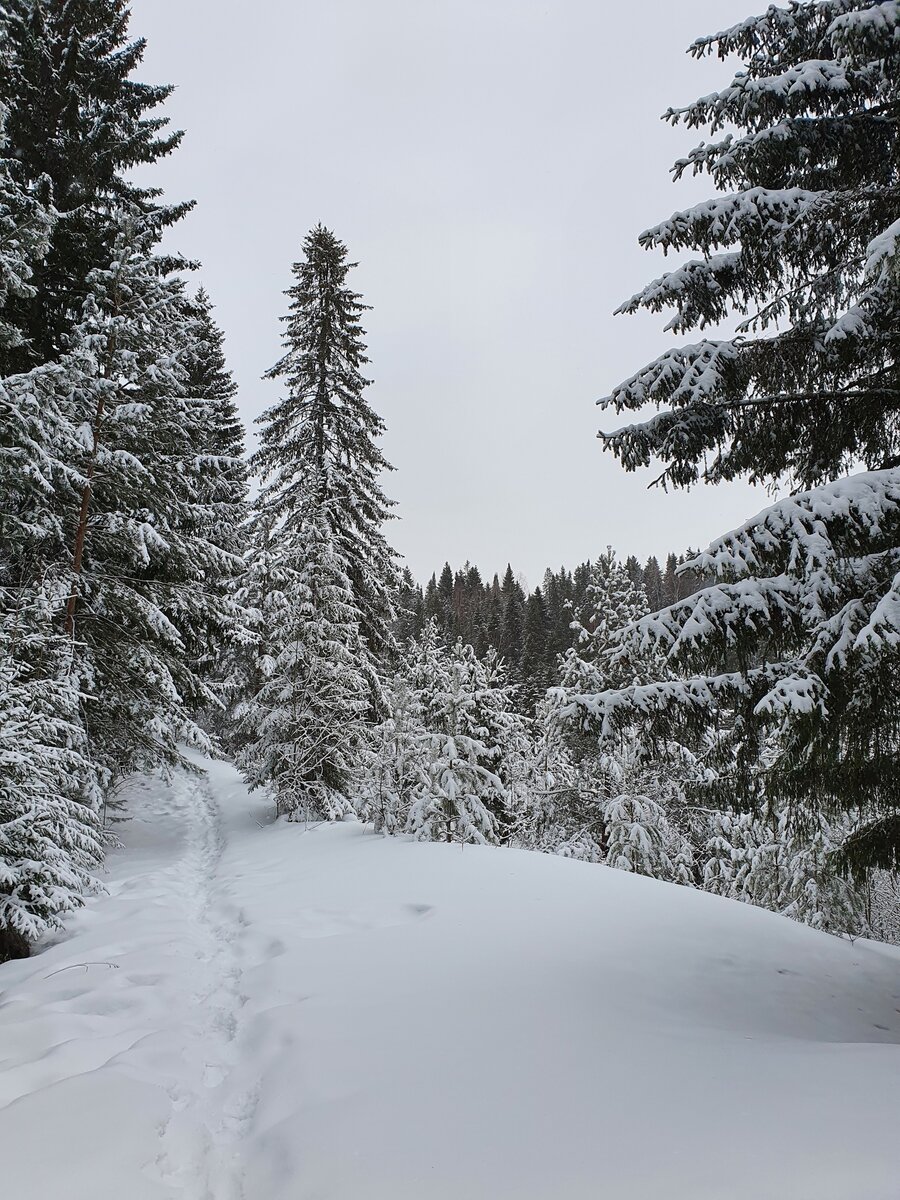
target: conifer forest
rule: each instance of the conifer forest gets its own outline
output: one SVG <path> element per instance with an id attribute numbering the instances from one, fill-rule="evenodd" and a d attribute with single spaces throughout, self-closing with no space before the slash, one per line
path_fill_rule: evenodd
<path id="1" fill-rule="evenodd" d="M 588 1200 L 897 1200 L 900 1160 L 891 1130 L 900 1104 L 900 12 L 898 0 L 784 0 L 749 18 L 722 0 L 720 33 L 683 27 L 692 69 L 718 71 L 717 89 L 664 112 L 674 187 L 660 193 L 664 213 L 683 184 L 702 198 L 650 227 L 608 231 L 662 257 L 661 273 L 620 303 L 613 329 L 647 320 L 657 355 L 619 383 L 597 352 L 593 395 L 553 395 L 543 418 L 599 400 L 595 456 L 644 481 L 660 510 L 686 490 L 706 496 L 712 541 L 631 542 L 611 497 L 582 556 L 531 578 L 503 544 L 490 562 L 453 561 L 436 520 L 424 578 L 398 552 L 405 514 L 372 381 L 385 389 L 368 332 L 373 313 L 390 323 L 376 286 L 357 291 L 368 253 L 329 218 L 296 231 L 292 259 L 265 287 L 282 295 L 278 356 L 255 365 L 272 401 L 260 411 L 235 376 L 206 265 L 193 260 L 193 201 L 167 194 L 165 167 L 193 149 L 167 115 L 177 83 L 149 84 L 139 0 L 0 1 L 0 1190 L 12 1197 L 399 1200 Z M 717 496 L 743 481 L 763 497 L 737 528 L 715 527 Z M 641 53 L 654 4 L 606 54 Z M 646 132 L 624 97 L 620 113 L 637 155 Z M 589 0 L 556 0 L 547 18 L 560 26 Z M 415 4 L 389 0 L 382 15 L 405 29 Z M 294 116 L 300 155 L 306 122 L 327 118 L 311 108 Z M 520 18 L 506 0 L 483 0 L 513 25 Z M 436 447 L 435 490 L 449 484 Z M 551 337 L 537 354 L 566 355 Z"/>

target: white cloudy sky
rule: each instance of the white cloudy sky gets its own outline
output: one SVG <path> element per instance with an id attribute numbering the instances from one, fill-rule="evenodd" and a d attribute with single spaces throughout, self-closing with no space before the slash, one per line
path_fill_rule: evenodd
<path id="1" fill-rule="evenodd" d="M 638 5 L 579 0 L 256 0 L 134 0 L 133 32 L 149 37 L 144 78 L 178 85 L 167 111 L 187 135 L 181 150 L 152 174 L 172 198 L 196 197 L 198 208 L 177 232 L 178 247 L 203 262 L 202 279 L 215 299 L 248 423 L 276 396 L 260 376 L 278 355 L 283 295 L 302 237 L 319 220 L 336 230 L 360 264 L 353 281 L 374 309 L 368 316 L 373 402 L 389 424 L 385 450 L 397 469 L 387 484 L 400 513 L 391 535 L 418 578 L 469 558 L 490 574 L 510 561 L 534 583 L 548 564 L 575 564 L 610 544 L 643 557 L 703 542 L 751 515 L 767 498 L 743 485 L 674 495 L 646 489 L 650 476 L 626 475 L 594 438 L 604 418 L 592 402 L 667 346 L 661 317 L 612 317 L 615 306 L 659 272 L 660 263 L 635 244 L 640 230 L 709 193 L 708 181 L 670 182 L 667 168 L 698 138 L 659 121 L 660 112 L 713 89 L 728 78 L 728 66 L 685 56 L 689 41 L 748 15 L 754 0 L 644 0 Z"/>

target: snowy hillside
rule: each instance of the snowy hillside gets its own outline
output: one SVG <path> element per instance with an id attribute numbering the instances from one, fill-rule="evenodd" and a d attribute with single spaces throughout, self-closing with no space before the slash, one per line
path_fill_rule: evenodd
<path id="1" fill-rule="evenodd" d="M 900 952 L 871 944 L 841 941 L 748 906 L 610 870 L 533 853 L 377 838 L 356 823 L 313 828 L 272 823 L 229 765 L 211 764 L 208 779 L 138 783 L 123 836 L 128 850 L 111 856 L 105 895 L 71 923 L 70 936 L 29 960 L 0 966 L 0 1155 L 4 1196 L 31 1200 L 63 1195 L 73 1200 L 462 1200 L 662 1200 L 896 1200 L 900 1175 Z"/>

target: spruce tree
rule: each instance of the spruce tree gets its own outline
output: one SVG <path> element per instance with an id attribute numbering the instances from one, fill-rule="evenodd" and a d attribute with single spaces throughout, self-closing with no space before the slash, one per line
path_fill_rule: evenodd
<path id="1" fill-rule="evenodd" d="M 44 559 L 43 545 L 46 538 L 54 539 L 53 493 L 65 468 L 60 458 L 68 426 L 58 406 L 38 397 L 38 372 L 25 373 L 0 379 L 0 495 L 0 586 L 18 588 L 40 576 Z M 54 216 L 39 188 L 27 188 L 17 183 L 9 159 L 0 159 L 0 356 L 21 346 L 24 337 L 15 322 L 15 306 L 35 296 L 35 273 L 48 250 Z M 0 132 L 0 149 L 7 150 Z"/>
<path id="2" fill-rule="evenodd" d="M 425 589 L 423 601 L 423 618 L 425 624 L 433 620 L 443 627 L 441 602 L 438 590 L 436 573 L 432 575 Z"/>
<path id="3" fill-rule="evenodd" d="M 3 6 L 0 84 L 8 107 L 0 190 L 0 449 L 0 705 L 7 738 L 0 749 L 6 784 L 0 804 L 0 927 L 28 943 L 79 902 L 100 853 L 98 810 L 101 790 L 132 769 L 181 763 L 180 742 L 204 742 L 192 712 L 213 699 L 194 671 L 199 647 L 234 619 L 226 593 L 237 562 L 221 540 L 223 511 L 214 512 L 206 409 L 189 395 L 187 355 L 196 338 L 186 319 L 183 285 L 170 277 L 183 260 L 153 254 L 163 229 L 185 209 L 161 204 L 158 191 L 130 181 L 131 168 L 166 155 L 179 138 L 162 134 L 165 120 L 150 114 L 170 92 L 132 81 L 144 43 L 127 43 L 128 6 L 118 0 L 10 0 Z"/>
<path id="4" fill-rule="evenodd" d="M 418 839 L 486 843 L 499 841 L 502 820 L 507 810 L 508 792 L 497 770 L 502 750 L 491 740 L 484 713 L 486 680 L 472 648 L 459 641 L 447 652 L 440 647 L 437 628 L 430 622 L 418 650 L 413 676 L 420 700 L 424 730 L 423 747 L 427 771 L 427 785 L 414 799 L 408 818 L 408 829 Z"/>
<path id="5" fill-rule="evenodd" d="M 646 595 L 647 591 L 644 580 L 644 572 L 638 560 L 634 555 L 629 555 L 625 562 L 625 567 L 632 582 L 636 587 L 643 590 Z"/>
<path id="6" fill-rule="evenodd" d="M 621 657 L 613 658 L 617 633 L 631 624 L 646 611 L 646 598 L 632 581 L 627 569 L 617 558 L 613 548 L 609 548 L 595 560 L 586 590 L 586 620 L 571 623 L 576 643 L 566 654 L 562 668 L 561 686 L 573 695 L 591 695 L 633 678 L 634 667 Z"/>
<path id="7" fill-rule="evenodd" d="M 366 307 L 345 282 L 355 264 L 348 261 L 346 246 L 320 224 L 304 239 L 304 258 L 294 265 L 295 284 L 287 291 L 291 304 L 285 323 L 284 355 L 266 376 L 283 381 L 286 395 L 258 419 L 261 426 L 260 447 L 252 461 L 263 482 L 259 506 L 289 521 L 294 513 L 327 506 L 332 516 L 337 553 L 351 586 L 363 636 L 372 657 L 382 657 L 392 650 L 393 593 L 399 580 L 395 557 L 381 529 L 391 515 L 392 503 L 385 498 L 379 476 L 390 469 L 378 444 L 385 427 L 363 394 L 368 382 L 360 372 L 367 362 L 360 319 Z"/>
<path id="8" fill-rule="evenodd" d="M 390 679 L 386 688 L 387 714 L 368 738 L 362 767 L 356 774 L 353 791 L 354 806 L 361 819 L 373 822 L 377 833 L 398 834 L 406 831 L 412 804 L 429 790 L 427 733 L 424 726 L 420 696 L 410 679 L 410 663 L 407 659 Z M 407 652 L 417 653 L 415 642 L 406 646 Z"/>
<path id="9" fill-rule="evenodd" d="M 565 845 L 572 839 L 580 854 L 625 869 L 683 883 L 692 883 L 692 855 L 688 839 L 669 817 L 669 809 L 678 810 L 682 805 L 680 774 L 696 771 L 694 758 L 678 749 L 675 769 L 658 760 L 653 747 L 637 730 L 622 730 L 597 719 L 595 703 L 610 690 L 651 678 L 656 666 L 652 652 L 623 654 L 619 638 L 646 609 L 646 598 L 610 547 L 594 565 L 586 590 L 587 620 L 576 624 L 576 642 L 563 660 L 561 686 L 553 691 L 543 717 L 551 730 L 558 725 L 567 741 L 575 772 L 569 791 L 569 810 L 560 823 Z"/>
<path id="10" fill-rule="evenodd" d="M 643 570 L 643 584 L 647 597 L 648 606 L 650 611 L 657 611 L 663 606 L 664 596 L 663 579 L 658 560 L 655 556 L 651 556 L 647 561 Z"/>
<path id="11" fill-rule="evenodd" d="M 793 488 L 797 493 L 715 544 L 694 563 L 717 583 L 627 634 L 622 647 L 656 646 L 682 678 L 608 697 L 597 708 L 601 720 L 638 720 L 658 730 L 680 722 L 702 739 L 712 727 L 724 728 L 714 793 L 755 805 L 812 803 L 835 815 L 861 806 L 867 821 L 844 843 L 845 860 L 858 870 L 900 865 L 900 711 L 896 681 L 900 658 L 900 443 L 898 213 L 900 54 L 897 5 L 861 0 L 826 0 L 777 8 L 693 44 L 693 55 L 737 56 L 743 65 L 729 85 L 667 116 L 711 135 L 677 163 L 674 174 L 707 173 L 720 194 L 641 234 L 643 246 L 695 255 L 631 298 L 622 311 L 673 309 L 668 328 L 679 334 L 738 317 L 736 337 L 699 338 L 667 352 L 614 390 L 604 404 L 620 412 L 656 406 L 653 416 L 604 437 L 628 470 L 662 460 L 661 482 L 675 487 L 743 478 Z"/>
<path id="12" fill-rule="evenodd" d="M 59 627 L 74 641 L 76 666 L 89 699 L 84 709 L 93 752 L 112 774 L 183 762 L 178 743 L 207 744 L 192 715 L 214 699 L 197 674 L 193 650 L 238 617 L 232 601 L 223 595 L 222 582 L 237 572 L 238 560 L 214 539 L 202 452 L 204 412 L 189 397 L 185 359 L 192 342 L 184 323 L 183 284 L 166 276 L 164 266 L 150 251 L 155 233 L 135 211 L 119 210 L 118 236 L 109 268 L 92 272 L 83 314 L 57 372 L 44 372 L 43 386 L 68 417 L 75 473 L 55 495 L 62 544 L 54 556 L 67 596 Z"/>
<path id="13" fill-rule="evenodd" d="M 437 594 L 438 608 L 441 632 L 446 641 L 450 642 L 454 640 L 453 603 L 454 577 L 449 562 L 445 563 L 437 583 Z"/>
<path id="14" fill-rule="evenodd" d="M 225 360 L 223 332 L 214 319 L 212 303 L 204 288 L 200 288 L 195 298 L 185 304 L 185 314 L 187 319 L 186 344 L 182 359 L 186 375 L 185 388 L 196 412 L 195 420 L 199 430 L 198 456 L 203 475 L 204 497 L 211 532 L 233 549 L 240 547 L 240 536 L 237 528 L 245 517 L 244 506 L 248 489 L 248 470 L 244 458 L 244 429 L 236 407 L 237 387 Z"/>
<path id="15" fill-rule="evenodd" d="M 536 588 L 526 602 L 523 637 L 523 652 L 521 670 L 523 695 L 532 712 L 553 682 L 554 668 L 549 642 L 549 623 L 547 610 L 541 590 Z"/>
<path id="16" fill-rule="evenodd" d="M 395 604 L 396 614 L 394 629 L 394 639 L 399 647 L 405 646 L 412 640 L 419 636 L 424 625 L 425 617 L 424 613 L 425 601 L 422 589 L 416 582 L 408 567 L 404 567 L 402 573 Z"/>
<path id="17" fill-rule="evenodd" d="M 131 78 L 144 58 L 145 41 L 128 39 L 128 0 L 6 0 L 1 11 L 3 40 L 0 56 L 0 91 L 8 107 L 7 133 L 17 181 L 26 188 L 48 179 L 58 220 L 54 223 L 49 251 L 39 270 L 37 290 L 19 299 L 9 317 L 21 335 L 14 345 L 0 351 L 0 376 L 58 359 L 80 317 L 92 269 L 106 267 L 117 234 L 109 218 L 110 208 L 125 203 L 145 217 L 157 233 L 180 217 L 189 205 L 163 206 L 156 189 L 136 184 L 129 176 L 135 166 L 156 162 L 176 148 L 182 134 L 165 132 L 166 119 L 155 112 L 171 93 L 172 87 L 150 85 Z"/>
<path id="18" fill-rule="evenodd" d="M 620 793 L 611 797 L 601 808 L 605 839 L 605 862 L 612 868 L 662 879 L 670 879 L 673 873 L 673 865 L 667 852 L 666 841 L 667 823 L 664 811 L 659 803 L 648 797 L 625 793 Z"/>
<path id="19" fill-rule="evenodd" d="M 511 566 L 508 564 L 501 588 L 502 620 L 498 648 L 507 664 L 513 678 L 518 681 L 524 649 L 525 598 L 523 591 L 513 574 Z"/>
<path id="20" fill-rule="evenodd" d="M 244 743 L 238 760 L 251 786 L 267 785 L 274 796 L 277 813 L 294 819 L 335 818 L 348 811 L 347 796 L 364 739 L 369 681 L 358 665 L 364 659 L 357 612 L 327 509 L 313 510 L 301 526 L 279 536 L 268 575 L 281 579 L 283 589 L 276 598 L 267 596 L 270 620 L 261 629 L 260 685 L 242 708 Z"/>
<path id="21" fill-rule="evenodd" d="M 185 374 L 184 384 L 193 431 L 191 442 L 194 449 L 192 480 L 194 509 L 202 524 L 194 532 L 230 556 L 230 567 L 216 574 L 206 573 L 204 587 L 224 598 L 233 593 L 236 575 L 243 569 L 238 559 L 246 549 L 243 543 L 247 514 L 248 468 L 244 456 L 244 430 L 235 402 L 237 387 L 225 361 L 223 331 L 217 326 L 208 294 L 202 287 L 194 299 L 185 299 L 184 349 L 181 358 Z M 206 622 L 200 630 L 201 640 L 192 647 L 200 674 L 219 692 L 227 688 L 233 648 L 243 641 L 245 620 L 236 621 L 234 609 L 230 604 L 221 609 L 225 624 Z"/>
<path id="22" fill-rule="evenodd" d="M 56 610 L 53 593 L 12 594 L 0 588 L 0 915 L 0 960 L 27 955 L 30 945 L 58 924 L 97 885 L 92 873 L 101 858 L 99 810 L 102 778 L 90 756 L 80 712 L 81 698 L 71 664 L 71 646 L 60 632 L 51 632 Z"/>
<path id="23" fill-rule="evenodd" d="M 378 477 L 388 467 L 377 443 L 384 426 L 363 395 L 366 383 L 359 369 L 367 362 L 359 320 L 365 306 L 345 282 L 350 269 L 345 246 L 320 224 L 304 240 L 304 258 L 295 264 L 283 356 L 268 375 L 285 383 L 285 393 L 260 419 L 260 446 L 250 462 L 262 481 L 250 529 L 254 544 L 251 557 L 273 558 L 281 564 L 284 614 L 274 625 L 258 624 L 259 655 L 276 673 L 255 672 L 260 691 L 250 693 L 243 706 L 250 733 L 241 758 L 249 780 L 272 788 L 280 812 L 313 811 L 335 816 L 361 753 L 364 722 L 385 715 L 379 667 L 394 650 L 394 603 L 401 577 L 381 527 L 391 514 Z M 246 603 L 258 613 L 266 608 L 266 597 L 247 588 Z M 298 743 L 295 762 L 286 729 Z M 309 727 L 305 735 L 296 722 L 302 719 Z"/>

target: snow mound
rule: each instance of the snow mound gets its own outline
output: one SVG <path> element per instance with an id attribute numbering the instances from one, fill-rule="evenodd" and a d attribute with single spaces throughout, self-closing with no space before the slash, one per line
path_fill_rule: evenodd
<path id="1" fill-rule="evenodd" d="M 69 935 L 29 961 L 0 966 L 0 1158 L 4 1194 L 19 1200 L 166 1200 L 598 1200 L 898 1200 L 900 1173 L 900 951 L 836 939 L 733 902 L 590 865 L 526 852 L 381 839 L 355 823 L 327 826 L 275 825 L 228 765 L 213 763 L 204 777 L 135 783 L 121 851 L 110 860 L 107 891 L 72 922 Z"/>

